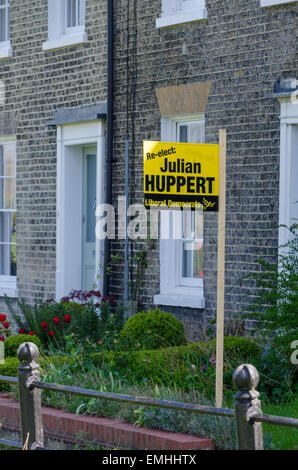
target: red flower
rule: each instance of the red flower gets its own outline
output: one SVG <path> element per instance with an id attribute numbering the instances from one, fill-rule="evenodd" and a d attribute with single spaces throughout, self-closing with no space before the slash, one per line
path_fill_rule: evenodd
<path id="1" fill-rule="evenodd" d="M 20 328 L 19 330 L 19 334 L 25 334 L 25 329 L 24 328 Z"/>
<path id="2" fill-rule="evenodd" d="M 115 303 L 115 299 L 113 297 L 109 296 L 105 297 L 103 297 L 102 300 L 102 302 L 107 302 L 107 301 L 112 305 L 116 304 Z"/>
<path id="3" fill-rule="evenodd" d="M 28 331 L 28 335 L 29 335 L 33 336 L 34 334 L 33 330 L 32 332 L 31 330 L 29 333 Z"/>
<path id="4" fill-rule="evenodd" d="M 71 320 L 71 316 L 69 315 L 65 315 L 64 318 L 64 322 L 69 323 Z"/>
<path id="5" fill-rule="evenodd" d="M 4 343 L 5 339 L 2 335 L 2 337 L 0 337 L 0 341 L 3 341 Z"/>
<path id="6" fill-rule="evenodd" d="M 4 328 L 8 329 L 9 327 L 9 322 L 3 322 L 3 324 Z"/>
<path id="7" fill-rule="evenodd" d="M 102 344 L 103 340 L 102 342 L 102 339 L 99 338 L 97 342 L 98 344 Z"/>
<path id="8" fill-rule="evenodd" d="M 53 317 L 53 323 L 54 321 L 55 325 L 58 325 L 60 321 L 61 320 L 57 317 Z"/>
<path id="9" fill-rule="evenodd" d="M 41 325 L 44 331 L 45 330 L 48 328 L 47 323 L 48 322 L 41 322 Z"/>
<path id="10" fill-rule="evenodd" d="M 3 322 L 6 320 L 6 315 L 4 314 L 0 314 L 0 321 Z"/>
<path id="11" fill-rule="evenodd" d="M 49 332 L 48 330 L 48 335 L 52 337 L 54 336 L 54 333 L 51 329 Z"/>

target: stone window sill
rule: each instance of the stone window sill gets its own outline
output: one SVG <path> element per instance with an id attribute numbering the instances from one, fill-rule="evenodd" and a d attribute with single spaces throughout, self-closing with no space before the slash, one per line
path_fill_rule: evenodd
<path id="1" fill-rule="evenodd" d="M 163 16 L 156 19 L 156 28 L 161 28 L 180 24 L 187 23 L 200 20 L 206 20 L 208 16 L 206 7 L 194 10 L 186 11 L 180 11 L 173 15 L 167 16 Z"/>
<path id="2" fill-rule="evenodd" d="M 295 3 L 298 1 L 296 0 L 261 0 L 261 7 L 266 7 L 277 6 L 285 4 Z"/>
<path id="3" fill-rule="evenodd" d="M 185 295 L 181 294 L 177 295 L 173 294 L 160 294 L 154 296 L 154 305 L 163 305 L 180 307 L 184 307 L 204 309 L 205 307 L 205 300 L 204 296 L 200 295 Z"/>
<path id="4" fill-rule="evenodd" d="M 6 296 L 12 298 L 18 298 L 17 282 L 17 278 L 14 276 L 0 276 L 0 297 L 2 297 Z"/>
<path id="5" fill-rule="evenodd" d="M 87 33 L 83 32 L 78 32 L 80 33 L 72 34 L 66 34 L 60 37 L 55 40 L 49 40 L 44 43 L 43 43 L 42 47 L 43 51 L 46 51 L 58 49 L 71 46 L 79 45 L 87 42 L 88 38 Z"/>
<path id="6" fill-rule="evenodd" d="M 0 45 L 0 59 L 12 58 L 12 50 L 10 46 L 11 45 L 3 46 Z"/>

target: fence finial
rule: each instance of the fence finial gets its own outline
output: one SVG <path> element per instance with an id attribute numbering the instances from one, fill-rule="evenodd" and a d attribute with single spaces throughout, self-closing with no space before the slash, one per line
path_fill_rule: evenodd
<path id="1" fill-rule="evenodd" d="M 240 401 L 244 399 L 245 401 L 248 391 L 251 398 L 258 398 L 259 394 L 260 393 L 255 390 L 259 382 L 259 375 L 257 369 L 253 365 L 247 364 L 239 365 L 234 372 L 233 377 L 233 381 L 234 385 L 238 391 L 236 396 Z"/>
<path id="2" fill-rule="evenodd" d="M 259 393 L 256 389 L 259 382 L 259 375 L 257 369 L 253 366 L 249 364 L 244 364 L 236 368 L 233 375 L 233 381 L 234 385 L 238 391 L 235 396 L 235 417 L 237 441 L 237 448 L 240 450 L 263 450 L 262 424 L 254 422 L 253 416 L 257 414 L 261 414 L 261 403 L 258 399 Z"/>
<path id="3" fill-rule="evenodd" d="M 20 345 L 17 350 L 17 356 L 20 362 L 23 363 L 28 363 L 35 362 L 39 356 L 39 352 L 38 348 L 34 343 L 30 342 L 25 342 Z"/>

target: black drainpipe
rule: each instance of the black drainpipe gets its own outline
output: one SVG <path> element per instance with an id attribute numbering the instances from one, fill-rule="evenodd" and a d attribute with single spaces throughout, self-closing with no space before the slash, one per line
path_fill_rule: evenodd
<path id="1" fill-rule="evenodd" d="M 112 204 L 112 165 L 113 143 L 113 0 L 107 0 L 107 126 L 106 135 L 107 147 L 107 162 L 106 169 L 107 173 L 106 180 L 106 204 Z M 105 238 L 104 263 L 103 286 L 103 296 L 106 297 L 109 293 L 109 277 L 107 274 L 107 268 L 110 263 L 110 240 Z"/>

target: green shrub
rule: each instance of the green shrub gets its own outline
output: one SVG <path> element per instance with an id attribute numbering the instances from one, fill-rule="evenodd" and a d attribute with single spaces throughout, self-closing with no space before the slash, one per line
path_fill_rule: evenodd
<path id="1" fill-rule="evenodd" d="M 138 313 L 127 320 L 120 334 L 121 343 L 126 347 L 136 350 L 145 349 L 151 350 L 173 346 L 187 345 L 187 342 L 184 329 L 184 325 L 171 314 L 156 309 L 146 312 L 142 312 Z"/>
<path id="2" fill-rule="evenodd" d="M 226 360 L 232 360 L 233 362 L 238 360 L 242 362 L 246 362 L 247 360 L 254 361 L 258 361 L 260 357 L 261 353 L 261 349 L 259 345 L 253 340 L 248 338 L 242 337 L 238 337 L 228 336 L 224 338 L 224 356 Z M 210 340 L 210 345 L 215 354 L 216 348 L 216 339 Z"/>
<path id="3" fill-rule="evenodd" d="M 5 352 L 5 357 L 16 357 L 18 347 L 23 343 L 26 342 L 31 342 L 37 345 L 38 348 L 41 349 L 41 343 L 39 339 L 35 334 L 34 336 L 23 334 L 18 334 L 20 335 L 15 335 L 7 337 L 4 342 Z"/>
<path id="4" fill-rule="evenodd" d="M 72 303 L 67 304 L 67 309 L 68 313 L 71 317 L 71 326 L 68 332 L 74 333 L 78 340 L 82 339 L 83 340 L 88 339 L 95 342 L 98 340 L 100 333 L 100 319 L 98 313 L 95 308 L 93 304 L 86 306 L 77 304 L 72 302 Z"/>
<path id="5" fill-rule="evenodd" d="M 94 353 L 91 357 L 93 366 L 99 369 L 111 371 L 120 375 L 130 382 L 135 383 L 147 382 L 153 385 L 158 384 L 168 386 L 180 387 L 186 390 L 194 388 L 203 390 L 210 378 L 207 373 L 201 378 L 203 366 L 209 361 L 210 355 L 209 345 L 203 343 L 186 345 L 156 350 L 125 351 Z"/>
<path id="6" fill-rule="evenodd" d="M 287 360 L 290 365 L 291 346 L 290 346 L 293 341 L 297 339 L 298 311 L 298 231 L 296 225 L 289 229 L 290 240 L 284 245 L 280 247 L 280 251 L 277 262 L 270 263 L 263 259 L 258 260 L 260 271 L 256 273 L 252 273 L 246 277 L 254 280 L 258 289 L 251 296 L 249 310 L 245 316 L 258 321 L 262 331 L 262 336 L 267 344 L 271 344 L 275 350 L 279 351 L 281 358 Z"/>
<path id="7" fill-rule="evenodd" d="M 7 359 L 6 357 L 4 364 L 0 364 L 0 375 L 6 376 L 15 377 L 18 375 L 18 367 L 20 363 L 17 358 L 13 357 L 8 357 Z M 11 386 L 9 384 L 5 384 L 0 382 L 0 391 L 9 391 Z"/>

